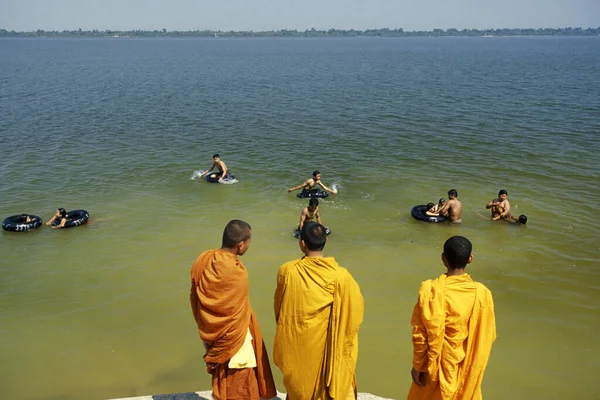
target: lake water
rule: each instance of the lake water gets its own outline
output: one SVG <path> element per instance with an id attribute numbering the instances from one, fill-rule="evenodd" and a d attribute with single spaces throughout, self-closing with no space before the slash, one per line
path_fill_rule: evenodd
<path id="1" fill-rule="evenodd" d="M 600 187 L 600 38 L 499 38 L 173 39 L 0 39 L 0 212 L 3 217 L 26 212 L 49 219 L 57 207 L 89 210 L 92 223 L 75 229 L 0 233 L 0 398 L 13 399 L 95 399 L 210 389 L 210 380 L 201 358 L 203 351 L 189 307 L 189 268 L 201 251 L 219 246 L 223 226 L 232 218 L 244 219 L 253 226 L 253 243 L 243 260 L 249 271 L 251 298 L 270 351 L 274 334 L 273 297 L 278 266 L 300 254 L 292 231 L 306 202 L 286 192 L 319 169 L 324 183 L 338 187 L 339 193 L 320 202 L 323 222 L 333 230 L 325 250 L 357 279 L 365 299 L 365 321 L 360 331 L 358 390 L 396 399 L 405 398 L 410 382 L 412 348 L 410 318 L 420 282 L 444 272 L 440 259 L 442 243 L 451 235 L 464 235 L 474 243 L 474 262 L 468 268 L 473 277 L 489 286 L 495 298 L 498 335 L 482 387 L 486 399 L 594 399 L 600 397 L 600 387 L 594 382 L 600 373 L 600 233 L 597 197 Z M 411 219 L 410 208 L 443 197 L 455 187 L 464 206 L 462 225 L 430 224 Z M 526 227 L 489 221 L 485 203 L 507 188 L 514 213 L 530 217 Z M 212 153 L 219 153 L 240 182 L 231 186 L 190 179 L 194 171 L 210 167 Z M 284 390 L 278 369 L 273 364 L 279 389 Z"/>

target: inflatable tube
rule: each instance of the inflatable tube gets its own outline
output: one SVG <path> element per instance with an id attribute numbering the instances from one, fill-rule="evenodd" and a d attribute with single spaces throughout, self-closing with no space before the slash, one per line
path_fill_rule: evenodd
<path id="1" fill-rule="evenodd" d="M 24 232 L 39 228 L 42 224 L 42 219 L 38 216 L 25 214 L 7 217 L 2 224 L 2 228 L 6 231 Z M 27 215 L 33 221 L 25 223 Z"/>
<path id="2" fill-rule="evenodd" d="M 217 173 L 211 173 L 207 174 L 205 178 L 207 182 L 214 183 L 219 183 L 219 180 L 222 174 L 219 172 Z M 235 176 L 231 174 L 228 174 L 224 181 L 231 180 L 235 179 Z"/>
<path id="3" fill-rule="evenodd" d="M 435 223 L 445 222 L 449 219 L 445 216 L 430 216 L 426 215 L 426 205 L 417 205 L 412 208 L 411 213 L 412 217 L 418 220 Z"/>
<path id="4" fill-rule="evenodd" d="M 69 228 L 79 226 L 84 224 L 88 221 L 89 217 L 89 213 L 85 210 L 75 210 L 68 212 L 66 216 L 67 220 L 63 228 Z M 55 226 L 60 225 L 60 221 L 57 219 L 53 221 L 52 225 Z"/>
<path id="5" fill-rule="evenodd" d="M 296 196 L 299 198 L 326 198 L 329 194 L 328 192 L 321 190 L 317 189 L 313 189 L 308 191 L 304 189 Z"/>
<path id="6" fill-rule="evenodd" d="M 299 227 L 297 227 L 291 232 L 293 232 L 293 236 L 297 239 L 301 238 L 300 237 L 300 232 Z M 326 234 L 327 236 L 331 234 L 331 230 L 327 227 L 326 228 Z"/>

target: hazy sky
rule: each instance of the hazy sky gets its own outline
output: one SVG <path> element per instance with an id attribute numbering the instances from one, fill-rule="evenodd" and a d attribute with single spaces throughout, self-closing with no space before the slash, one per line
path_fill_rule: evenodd
<path id="1" fill-rule="evenodd" d="M 38 29 L 49 30 L 97 29 L 102 30 L 152 30 L 165 28 L 169 30 L 250 30 L 254 31 L 288 29 L 330 29 L 403 28 L 407 30 L 423 30 L 456 28 L 483 29 L 487 28 L 592 27 L 600 27 L 600 0 L 292 0 L 0 0 L 0 29 L 27 31 Z"/>

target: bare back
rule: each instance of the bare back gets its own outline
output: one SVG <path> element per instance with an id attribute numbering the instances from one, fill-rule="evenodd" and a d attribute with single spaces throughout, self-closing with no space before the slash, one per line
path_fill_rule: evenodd
<path id="1" fill-rule="evenodd" d="M 462 223 L 461 214 L 462 216 L 462 203 L 457 199 L 452 199 L 448 201 L 448 215 L 450 222 L 457 223 Z"/>

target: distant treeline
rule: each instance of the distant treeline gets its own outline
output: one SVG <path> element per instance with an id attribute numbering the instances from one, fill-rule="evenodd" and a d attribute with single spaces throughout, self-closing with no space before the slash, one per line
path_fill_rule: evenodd
<path id="1" fill-rule="evenodd" d="M 184 31 L 170 31 L 166 29 L 149 31 L 141 30 L 120 31 L 110 30 L 94 30 L 88 31 L 80 29 L 76 30 L 51 31 L 39 30 L 28 32 L 19 32 L 0 29 L 0 37 L 145 37 L 275 37 L 371 37 L 375 36 L 386 37 L 426 37 L 431 36 L 435 37 L 454 36 L 600 36 L 600 27 L 596 28 L 567 27 L 563 28 L 513 29 L 508 28 L 479 30 L 475 29 L 435 29 L 431 31 L 405 31 L 401 28 L 397 29 L 378 29 L 356 30 L 352 29 L 348 30 L 335 29 L 323 30 L 312 29 L 301 31 L 296 30 L 248 31 L 222 31 L 206 30 Z"/>

